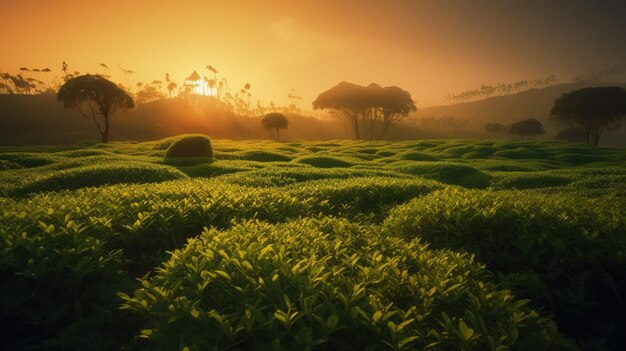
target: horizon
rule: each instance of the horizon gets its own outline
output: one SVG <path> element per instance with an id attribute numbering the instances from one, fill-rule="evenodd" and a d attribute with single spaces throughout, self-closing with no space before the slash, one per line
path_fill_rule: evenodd
<path id="1" fill-rule="evenodd" d="M 124 84 L 127 80 L 132 92 L 137 82 L 163 81 L 166 72 L 179 83 L 194 71 L 209 77 L 213 74 L 204 67 L 210 65 L 216 68 L 218 78 L 226 78 L 233 92 L 250 83 L 252 99 L 284 105 L 289 104 L 288 93 L 302 97 L 299 106 L 307 111 L 319 93 L 342 81 L 365 85 L 373 82 L 386 86 L 395 85 L 409 91 L 419 107 L 444 104 L 446 94 L 455 94 L 489 85 L 542 78 L 555 74 L 558 83 L 568 83 L 580 75 L 588 75 L 626 62 L 626 48 L 618 42 L 625 26 L 618 15 L 626 11 L 626 4 L 610 0 L 592 4 L 582 1 L 553 1 L 547 4 L 537 1 L 504 4 L 491 1 L 464 3 L 454 1 L 434 2 L 395 1 L 390 3 L 347 1 L 290 2 L 274 1 L 258 4 L 248 1 L 228 3 L 185 1 L 175 3 L 136 1 L 120 10 L 122 2 L 113 0 L 107 8 L 97 7 L 98 17 L 94 16 L 97 2 L 65 0 L 53 2 L 27 1 L 0 3 L 0 11 L 12 15 L 0 25 L 0 30 L 13 35 L 0 38 L 2 47 L 15 49 L 0 61 L 0 71 L 17 72 L 20 67 L 53 69 L 52 75 L 61 75 L 61 62 L 66 61 L 71 72 L 111 75 L 112 80 Z M 121 68 L 137 72 L 125 77 Z"/>

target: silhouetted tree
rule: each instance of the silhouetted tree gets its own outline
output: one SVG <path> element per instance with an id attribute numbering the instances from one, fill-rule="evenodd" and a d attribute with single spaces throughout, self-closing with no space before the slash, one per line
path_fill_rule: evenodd
<path id="1" fill-rule="evenodd" d="M 109 139 L 109 117 L 119 110 L 134 108 L 135 104 L 131 96 L 125 91 L 112 82 L 98 75 L 83 75 L 67 80 L 60 88 L 57 95 L 57 99 L 63 102 L 65 108 L 72 108 L 77 110 L 86 118 L 92 118 L 102 137 L 102 142 L 107 143 Z M 101 116 L 105 125 L 103 127 L 99 122 L 97 116 Z"/>
<path id="2" fill-rule="evenodd" d="M 332 110 L 337 113 L 337 117 L 352 129 L 356 139 L 374 139 L 374 128 L 377 123 L 382 123 L 382 128 L 381 138 L 385 133 L 389 126 L 403 118 L 416 109 L 409 93 L 397 87 L 382 87 L 373 83 L 366 87 L 361 86 L 347 82 L 342 82 L 334 87 L 320 94 L 313 104 L 314 109 Z"/>
<path id="3" fill-rule="evenodd" d="M 149 84 L 147 84 L 135 94 L 136 96 L 136 102 L 140 104 L 158 100 L 166 98 L 164 93 L 163 93 L 154 86 Z"/>
<path id="4" fill-rule="evenodd" d="M 169 92 L 169 96 L 171 99 L 172 95 L 172 91 L 176 89 L 177 85 L 175 82 L 171 81 L 167 86 L 167 88 Z"/>
<path id="5" fill-rule="evenodd" d="M 486 131 L 493 134 L 498 134 L 505 133 L 509 130 L 508 129 L 505 125 L 498 123 L 485 123 L 483 127 Z"/>
<path id="6" fill-rule="evenodd" d="M 125 78 L 126 87 L 130 90 L 131 88 L 131 86 L 128 79 L 128 75 L 136 73 L 135 71 L 128 69 L 123 68 L 122 66 L 118 64 L 118 66 L 122 72 Z"/>
<path id="7" fill-rule="evenodd" d="M 282 113 L 272 112 L 264 115 L 260 122 L 262 126 L 270 131 L 275 131 L 275 136 L 277 142 L 279 139 L 279 129 L 286 129 L 288 125 L 288 119 Z"/>
<path id="8" fill-rule="evenodd" d="M 515 123 L 510 126 L 509 133 L 511 134 L 520 136 L 523 139 L 527 137 L 531 137 L 545 133 L 541 122 L 533 118 L 523 120 Z"/>
<path id="9" fill-rule="evenodd" d="M 564 94 L 556 100 L 551 111 L 551 116 L 560 122 L 564 122 L 572 126 L 576 125 L 582 127 L 585 132 L 585 138 L 588 144 L 593 140 L 593 145 L 597 146 L 600 138 L 605 130 L 610 130 L 619 128 L 626 113 L 626 91 L 620 87 L 592 87 L 577 90 Z"/>

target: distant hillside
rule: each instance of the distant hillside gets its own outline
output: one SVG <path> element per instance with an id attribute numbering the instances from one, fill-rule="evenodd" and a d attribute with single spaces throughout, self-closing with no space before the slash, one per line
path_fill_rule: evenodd
<path id="1" fill-rule="evenodd" d="M 442 106 L 434 106 L 419 109 L 413 116 L 416 120 L 414 125 L 419 126 L 419 119 L 438 117 L 452 117 L 466 121 L 467 132 L 475 134 L 482 131 L 482 126 L 486 123 L 501 123 L 507 125 L 523 119 L 536 118 L 542 122 L 547 133 L 543 138 L 551 138 L 559 130 L 565 128 L 550 120 L 549 114 L 555 99 L 573 90 L 591 86 L 600 86 L 621 85 L 626 88 L 623 84 L 609 83 L 587 83 L 580 83 L 561 84 L 539 89 L 533 89 L 515 94 L 493 97 L 478 101 Z M 618 130 L 608 132 L 600 143 L 607 146 L 626 146 L 626 126 Z"/>
<path id="2" fill-rule="evenodd" d="M 111 118 L 111 140 L 151 140 L 186 133 L 204 133 L 213 137 L 235 139 L 270 139 L 270 134 L 258 124 L 261 117 L 245 117 L 236 115 L 219 107 L 214 98 L 195 96 L 187 99 L 178 98 L 161 100 L 143 104 L 132 110 L 120 112 Z M 8 145 L 31 144 L 66 144 L 89 140 L 98 141 L 100 137 L 92 120 L 86 119 L 74 110 L 64 109 L 53 93 L 39 95 L 0 95 L 0 144 Z M 345 137 L 344 128 L 335 120 L 328 121 L 294 114 L 288 116 L 290 123 L 288 129 L 281 134 L 281 139 L 290 140 L 340 139 Z"/>
<path id="3" fill-rule="evenodd" d="M 539 139 L 551 139 L 561 127 L 549 120 L 549 112 L 555 99 L 567 92 L 592 85 L 588 84 L 562 84 L 540 89 L 535 89 L 511 95 L 495 97 L 479 101 L 452 105 L 421 108 L 400 125 L 389 129 L 385 139 L 396 140 L 465 137 L 495 137 L 484 131 L 483 126 L 486 122 L 508 124 L 531 117 L 541 120 L 547 133 Z M 203 133 L 212 137 L 232 139 L 270 139 L 270 134 L 259 125 L 260 117 L 247 117 L 237 115 L 220 107 L 220 103 L 212 97 L 192 96 L 187 98 L 166 99 L 143 104 L 132 110 L 118 113 L 111 118 L 111 140 L 152 140 L 184 133 Z M 69 144 L 84 141 L 99 141 L 100 137 L 92 120 L 83 118 L 77 111 L 64 109 L 53 93 L 37 95 L 0 95 L 0 145 L 41 144 Z M 339 121 L 319 119 L 293 114 L 289 116 L 289 128 L 281 133 L 281 140 L 325 140 L 346 138 L 346 129 Z M 601 140 L 601 145 L 626 147 L 626 126 L 616 131 L 608 132 Z M 511 136 L 505 134 L 494 136 L 506 138 Z"/>

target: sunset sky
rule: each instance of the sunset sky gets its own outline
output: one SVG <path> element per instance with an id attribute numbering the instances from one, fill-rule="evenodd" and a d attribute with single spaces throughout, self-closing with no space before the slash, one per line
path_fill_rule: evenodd
<path id="1" fill-rule="evenodd" d="M 446 94 L 491 84 L 556 75 L 560 82 L 568 82 L 576 75 L 588 73 L 610 66 L 626 69 L 626 1 L 531 0 L 521 1 L 210 1 L 174 0 L 170 1 L 0 0 L 0 48 L 0 70 L 16 73 L 19 67 L 40 68 L 49 67 L 59 74 L 62 61 L 67 61 L 72 71 L 103 73 L 100 63 L 109 65 L 114 80 L 124 83 L 124 78 L 117 65 L 136 71 L 130 82 L 162 80 L 166 71 L 179 83 L 194 70 L 208 76 L 207 65 L 213 65 L 236 91 L 249 81 L 255 99 L 285 104 L 290 88 L 303 97 L 302 106 L 308 109 L 318 93 L 344 80 L 360 84 L 397 85 L 409 91 L 420 107 L 442 103 Z"/>

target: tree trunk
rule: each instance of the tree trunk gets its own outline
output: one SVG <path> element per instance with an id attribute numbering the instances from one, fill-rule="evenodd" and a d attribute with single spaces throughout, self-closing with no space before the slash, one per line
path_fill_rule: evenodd
<path id="1" fill-rule="evenodd" d="M 104 131 L 101 132 L 102 139 L 102 143 L 108 143 L 109 139 L 109 119 L 108 115 L 104 115 L 105 126 Z"/>
<path id="2" fill-rule="evenodd" d="M 278 143 L 279 139 L 279 128 L 276 128 L 276 140 Z"/>
<path id="3" fill-rule="evenodd" d="M 355 132 L 355 136 L 357 140 L 360 140 L 360 136 L 358 119 L 359 119 L 358 115 L 354 115 L 353 117 L 352 115 L 353 121 L 353 127 Z"/>

